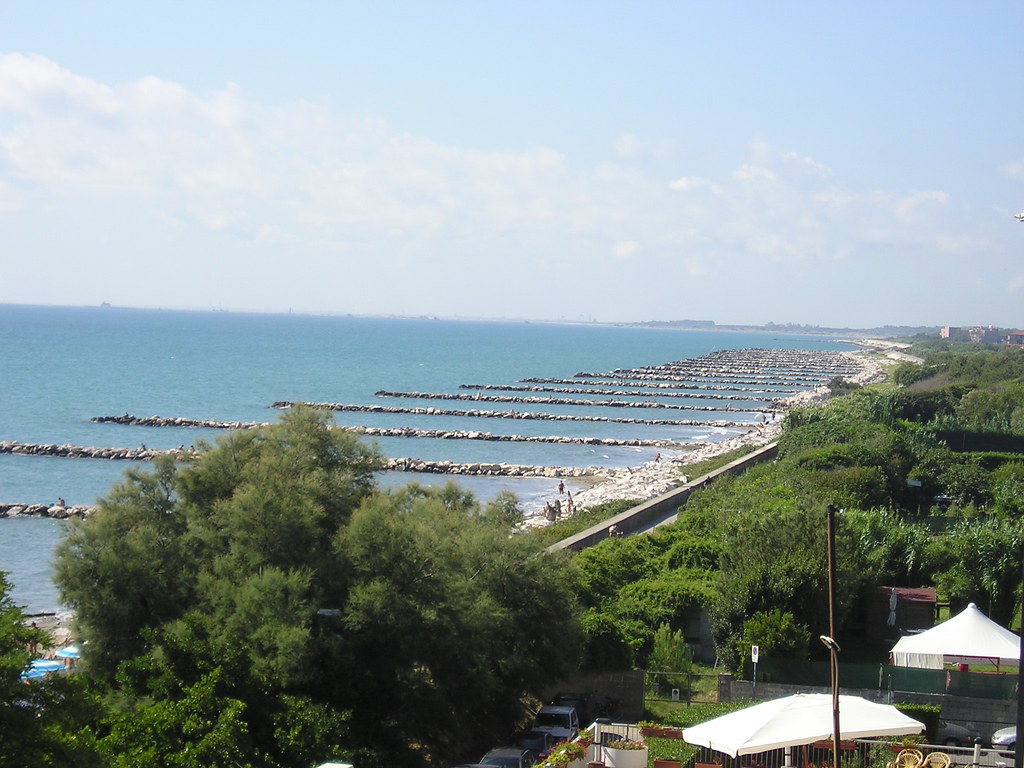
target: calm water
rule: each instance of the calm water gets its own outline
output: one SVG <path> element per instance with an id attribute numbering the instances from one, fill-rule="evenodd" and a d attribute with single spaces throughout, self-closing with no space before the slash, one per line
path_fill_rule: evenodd
<path id="1" fill-rule="evenodd" d="M 687 359 L 718 349 L 756 347 L 842 349 L 849 345 L 819 337 L 541 324 L 171 312 L 117 309 L 32 307 L 0 305 L 0 440 L 81 445 L 169 448 L 217 438 L 219 431 L 94 425 L 89 418 L 123 413 L 231 420 L 273 421 L 278 413 L 268 406 L 281 399 L 457 409 L 530 410 L 644 418 L 646 411 L 591 408 L 377 398 L 377 390 L 457 393 L 460 384 L 512 384 L 525 377 L 569 377 L 579 371 L 601 371 Z M 389 456 L 567 466 L 628 466 L 649 460 L 657 450 L 475 441 L 385 438 L 377 444 Z M 0 501 L 34 503 L 92 503 L 124 475 L 126 463 L 0 455 Z M 668 437 L 685 441 L 726 439 L 735 430 L 427 416 L 337 413 L 336 423 L 486 431 L 498 434 Z M 54 521 L 0 520 L 0 568 L 13 574 L 16 600 L 33 611 L 56 610 L 58 601 L 49 579 L 49 559 L 63 527 Z M 459 482 L 484 500 L 509 487 L 528 505 L 551 493 L 551 481 L 542 479 L 466 478 Z M 391 475 L 382 477 L 383 484 L 444 482 L 443 477 Z M 708 418 L 702 412 L 656 411 L 653 418 Z M 754 420 L 753 414 L 721 414 L 721 419 Z"/>

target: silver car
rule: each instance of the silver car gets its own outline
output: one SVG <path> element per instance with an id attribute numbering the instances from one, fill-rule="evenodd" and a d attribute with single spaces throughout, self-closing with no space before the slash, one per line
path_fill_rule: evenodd
<path id="1" fill-rule="evenodd" d="M 1016 727 L 1012 726 L 995 731 L 992 735 L 991 740 L 992 747 L 1007 749 L 1014 749 L 1016 740 Z"/>

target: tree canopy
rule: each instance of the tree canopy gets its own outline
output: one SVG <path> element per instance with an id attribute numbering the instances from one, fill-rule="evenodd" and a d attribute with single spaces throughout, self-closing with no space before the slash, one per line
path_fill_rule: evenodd
<path id="1" fill-rule="evenodd" d="M 462 759 L 474 736 L 486 747 L 525 717 L 529 700 L 550 678 L 571 670 L 579 655 L 579 624 L 563 566 L 527 536 L 509 536 L 509 499 L 486 511 L 454 485 L 435 490 L 414 486 L 386 493 L 375 488 L 374 473 L 383 465 L 377 451 L 348 433 L 330 428 L 327 418 L 309 409 L 294 409 L 271 427 L 228 435 L 183 465 L 159 460 L 150 471 L 134 470 L 100 504 L 97 512 L 75 527 L 58 551 L 56 578 L 65 602 L 76 611 L 90 669 L 106 677 L 117 695 L 101 748 L 120 755 L 118 765 L 168 764 L 301 765 L 300 761 L 359 755 L 363 764 L 416 764 L 425 755 Z"/>

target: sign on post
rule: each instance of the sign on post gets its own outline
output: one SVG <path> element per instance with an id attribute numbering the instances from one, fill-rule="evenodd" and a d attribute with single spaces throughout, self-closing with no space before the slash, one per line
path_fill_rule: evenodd
<path id="1" fill-rule="evenodd" d="M 751 645 L 751 658 L 753 666 L 753 670 L 752 691 L 756 694 L 757 666 L 759 655 L 759 645 Z"/>

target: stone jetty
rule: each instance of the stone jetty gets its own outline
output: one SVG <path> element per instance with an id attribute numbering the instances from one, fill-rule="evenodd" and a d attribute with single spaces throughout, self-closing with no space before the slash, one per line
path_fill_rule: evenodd
<path id="1" fill-rule="evenodd" d="M 449 440 L 462 439 L 498 442 L 521 442 L 586 445 L 612 447 L 658 447 L 684 449 L 690 444 L 669 440 L 647 439 L 624 439 L 585 437 L 504 435 L 474 430 L 436 430 L 407 427 L 390 428 L 363 426 L 333 425 L 334 429 L 372 437 L 387 437 L 445 439 Z M 126 415 L 95 417 L 89 420 L 96 423 L 110 423 L 128 425 L 143 425 L 153 427 L 197 427 L 228 430 L 251 429 L 269 426 L 264 422 L 243 422 L 156 416 L 140 417 Z M 702 426 L 729 426 L 745 429 L 750 424 L 735 422 L 704 422 L 695 425 Z M 97 449 L 77 448 L 84 453 Z M 8 452 L 31 452 L 12 450 Z"/>
<path id="2" fill-rule="evenodd" d="M 80 518 L 88 516 L 96 508 L 85 505 L 73 505 L 69 506 L 59 505 L 30 504 L 0 503 L 0 518 L 35 517 L 45 517 L 57 519 Z"/>
<path id="3" fill-rule="evenodd" d="M 802 384 L 780 385 L 765 379 L 755 380 L 731 379 L 728 384 L 709 383 L 720 380 L 697 377 L 679 376 L 670 381 L 660 381 L 647 379 L 635 381 L 619 378 L 611 382 L 599 379 L 579 378 L 555 378 L 531 377 L 519 380 L 527 384 L 595 386 L 627 386 L 635 388 L 675 389 L 684 388 L 691 389 L 740 391 L 748 388 L 758 392 L 796 393 L 807 389 L 811 384 Z M 501 385 L 486 385 L 472 384 L 459 386 L 468 389 L 507 389 Z M 576 374 L 582 376 L 586 374 Z"/>
<path id="4" fill-rule="evenodd" d="M 823 384 L 835 376 L 849 377 L 858 375 L 861 370 L 859 363 L 848 353 L 833 351 L 819 351 L 776 349 L 744 349 L 718 351 L 691 359 L 629 369 L 618 369 L 608 372 L 577 372 L 574 378 L 650 381 L 684 381 L 696 376 L 706 380 L 721 382 L 742 379 L 748 383 L 767 382 L 778 384 L 804 384 L 812 386 Z"/>
<path id="5" fill-rule="evenodd" d="M 663 383 L 659 384 L 646 382 L 625 384 L 641 391 L 607 389 L 609 383 L 587 380 L 578 381 L 561 379 L 547 380 L 544 384 L 538 380 L 532 385 L 505 385 L 463 384 L 458 386 L 461 390 L 542 392 L 603 395 L 612 396 L 637 396 L 646 395 L 643 388 L 680 389 L 678 385 Z M 795 388 L 767 387 L 747 388 L 728 385 L 710 385 L 698 387 L 685 387 L 689 389 L 699 389 L 699 392 L 658 392 L 657 397 L 685 397 L 719 399 L 756 400 L 773 399 L 767 395 L 776 395 L 801 391 Z M 741 392 L 752 393 L 732 396 L 726 395 L 706 394 L 715 391 Z M 573 387 L 550 386 L 556 383 L 577 385 Z"/>
<path id="6" fill-rule="evenodd" d="M 455 416 L 479 418 L 494 418 L 526 420 L 572 421 L 674 426 L 693 426 L 704 427 L 717 426 L 750 428 L 751 422 L 714 420 L 668 419 L 648 419 L 568 414 L 554 414 L 539 412 L 508 410 L 498 411 L 471 409 L 462 410 L 454 409 L 423 408 L 319 402 L 303 402 L 277 401 L 270 406 L 276 409 L 285 409 L 297 405 L 302 405 L 319 410 L 346 412 Z"/>
<path id="7" fill-rule="evenodd" d="M 605 407 L 643 409 L 660 409 L 737 412 L 751 412 L 751 408 L 736 408 L 729 406 L 667 404 L 654 401 L 643 401 L 599 400 L 541 397 L 506 396 L 454 393 L 395 392 L 381 390 L 375 393 L 376 397 L 403 399 L 427 399 L 457 401 L 470 401 L 537 405 L 565 405 L 587 407 Z"/>
<path id="8" fill-rule="evenodd" d="M 369 436 L 654 447 L 689 450 L 684 454 L 619 471 L 598 467 L 574 468 L 487 463 L 461 463 L 396 457 L 387 461 L 386 470 L 454 475 L 572 478 L 594 478 L 598 483 L 573 495 L 577 511 L 609 500 L 626 498 L 642 501 L 679 484 L 685 466 L 744 444 L 765 444 L 781 432 L 783 420 L 774 417 L 792 407 L 816 403 L 828 397 L 828 382 L 837 376 L 861 385 L 884 377 L 880 367 L 860 353 L 751 349 L 716 352 L 690 360 L 603 372 L 580 372 L 567 379 L 521 379 L 523 385 L 465 384 L 458 393 L 376 392 L 378 397 L 518 404 L 639 409 L 665 409 L 722 413 L 725 418 L 658 419 L 584 414 L 554 414 L 528 410 L 492 410 L 333 403 L 304 403 L 316 409 L 374 414 L 394 414 L 699 427 L 720 427 L 744 430 L 744 435 L 719 443 L 679 443 L 661 440 L 504 435 L 475 430 L 435 430 L 401 427 L 336 426 Z M 0 453 L 55 457 L 134 461 L 147 461 L 164 454 L 187 460 L 195 449 L 164 450 L 25 443 L 0 441 Z M 137 417 L 127 414 L 92 418 L 94 423 L 138 426 L 235 430 L 260 428 L 267 422 L 235 421 L 153 416 Z M 92 508 L 25 504 L 0 504 L 0 516 L 82 517 Z M 653 398 L 719 401 L 714 405 L 659 402 Z M 277 401 L 272 408 L 290 408 L 293 402 Z M 747 414 L 746 420 L 727 417 L 730 412 Z M 756 415 L 770 413 L 773 418 L 754 421 Z M 530 396 L 485 393 L 537 393 Z"/>
<path id="9" fill-rule="evenodd" d="M 189 449 L 154 450 L 143 447 L 138 448 L 92 447 L 67 444 L 41 444 L 23 443 L 16 441 L 0 441 L 0 454 L 6 454 L 71 458 L 138 461 L 149 461 L 160 455 L 168 455 L 183 456 L 189 453 Z"/>
<path id="10" fill-rule="evenodd" d="M 597 467 L 583 468 L 539 467 L 528 465 L 516 465 L 500 463 L 460 463 L 445 461 L 432 461 L 413 458 L 394 458 L 387 460 L 385 469 L 392 471 L 422 472 L 444 474 L 473 475 L 544 476 L 559 477 L 586 476 L 605 473 L 603 469 Z M 159 455 L 171 455 L 183 458 L 194 453 L 194 449 L 153 450 L 149 449 L 101 448 L 67 445 L 32 444 L 6 441 L 0 443 L 0 453 L 67 458 L 93 458 L 113 460 L 144 461 L 151 460 Z"/>
<path id="11" fill-rule="evenodd" d="M 574 494 L 574 510 L 581 511 L 607 502 L 627 499 L 641 503 L 670 490 L 686 482 L 686 467 L 701 462 L 743 446 L 764 446 L 777 439 L 783 428 L 783 419 L 769 421 L 744 435 L 716 443 L 696 444 L 693 450 L 683 456 L 647 462 L 639 466 L 608 472 L 605 481 Z M 886 374 L 879 364 L 859 353 L 838 353 L 848 362 L 843 377 L 854 384 L 863 385 L 883 380 Z M 826 383 L 832 377 L 827 375 L 818 386 L 800 392 L 785 400 L 783 406 L 785 410 L 821 404 L 831 396 Z M 522 523 L 523 528 L 546 526 L 551 522 L 542 506 L 527 512 Z"/>
<path id="12" fill-rule="evenodd" d="M 102 424 L 109 423 L 124 425 L 158 427 L 203 428 L 232 430 L 253 429 L 268 426 L 270 422 L 236 421 L 221 421 L 209 419 L 198 419 L 182 417 L 163 417 L 155 415 L 146 417 L 137 417 L 127 413 L 122 416 L 103 416 L 90 418 L 90 422 Z"/>

